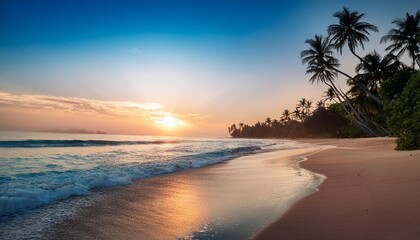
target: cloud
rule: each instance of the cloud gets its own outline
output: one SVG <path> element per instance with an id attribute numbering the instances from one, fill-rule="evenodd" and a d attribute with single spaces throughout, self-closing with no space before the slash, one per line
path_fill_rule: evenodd
<path id="1" fill-rule="evenodd" d="M 191 119 L 198 120 L 203 120 L 208 118 L 211 116 L 206 115 L 202 116 L 198 114 L 193 113 L 189 113 L 188 115 L 187 113 L 187 117 Z"/>
<path id="2" fill-rule="evenodd" d="M 184 116 L 166 111 L 163 108 L 160 103 L 144 102 L 145 103 L 130 101 L 104 101 L 91 99 L 70 97 L 65 97 L 42 95 L 17 95 L 5 92 L 0 92 L 0 105 L 15 108 L 34 109 L 32 110 L 63 112 L 74 114 L 84 114 L 109 117 L 109 116 L 123 118 L 134 118 L 152 122 L 156 122 L 156 119 L 161 119 L 165 117 L 170 116 L 181 120 Z"/>
<path id="3" fill-rule="evenodd" d="M 162 133 L 179 134 L 193 133 L 205 130 L 210 131 L 208 126 L 203 128 L 198 126 L 206 126 L 207 119 L 210 116 L 191 113 L 179 113 L 168 111 L 161 104 L 152 102 L 122 101 L 109 101 L 72 97 L 65 97 L 48 95 L 14 94 L 6 92 L 0 92 L 0 124 L 0 128 L 6 129 L 35 130 L 50 128 L 65 128 L 72 127 L 93 129 L 98 128 L 104 129 L 110 132 L 146 134 L 158 134 Z"/>

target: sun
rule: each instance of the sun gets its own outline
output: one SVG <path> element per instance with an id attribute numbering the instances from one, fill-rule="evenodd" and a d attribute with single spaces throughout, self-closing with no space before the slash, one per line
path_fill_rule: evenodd
<path id="1" fill-rule="evenodd" d="M 178 128 L 183 125 L 183 121 L 177 118 L 170 115 L 168 115 L 159 118 L 155 120 L 157 124 L 158 124 L 162 126 L 166 129 L 174 129 Z"/>
<path id="2" fill-rule="evenodd" d="M 161 121 L 161 124 L 167 127 L 175 127 L 177 125 L 176 120 L 174 117 L 170 116 L 168 116 L 164 117 Z"/>

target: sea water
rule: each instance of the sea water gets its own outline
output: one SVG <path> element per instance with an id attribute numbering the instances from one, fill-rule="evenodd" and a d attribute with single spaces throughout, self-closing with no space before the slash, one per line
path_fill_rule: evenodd
<path id="1" fill-rule="evenodd" d="M 68 134 L 20 132 L 0 132 L 0 238 L 41 238 L 44 231 L 52 224 L 62 218 L 67 217 L 94 197 L 95 189 L 106 188 L 121 185 L 127 185 L 138 179 L 147 178 L 189 169 L 202 167 L 218 163 L 241 156 L 266 151 L 300 148 L 305 147 L 297 142 L 281 140 L 231 139 L 182 138 L 142 136 L 111 135 Z"/>

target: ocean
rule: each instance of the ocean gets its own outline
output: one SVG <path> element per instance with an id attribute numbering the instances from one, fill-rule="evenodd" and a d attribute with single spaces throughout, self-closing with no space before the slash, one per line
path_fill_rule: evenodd
<path id="1" fill-rule="evenodd" d="M 222 162 L 242 156 L 266 152 L 305 148 L 312 146 L 289 140 L 230 139 L 226 138 L 211 139 L 207 138 L 190 138 L 120 135 L 63 134 L 53 133 L 21 132 L 0 132 L 0 238 L 7 239 L 43 238 L 44 234 L 56 223 L 70 216 L 80 208 L 89 204 L 96 195 L 101 195 L 98 190 L 130 185 L 137 180 L 160 176 L 189 169 L 200 168 Z"/>

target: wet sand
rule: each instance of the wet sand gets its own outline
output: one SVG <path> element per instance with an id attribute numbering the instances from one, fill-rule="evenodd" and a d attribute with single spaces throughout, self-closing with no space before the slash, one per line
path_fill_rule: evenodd
<path id="1" fill-rule="evenodd" d="M 98 193 L 99 197 L 90 204 L 82 208 L 73 216 L 57 224 L 47 236 L 48 239 L 190 239 L 245 239 L 251 237 L 263 227 L 272 222 L 298 200 L 314 192 L 317 185 L 322 181 L 322 177 L 305 170 L 297 168 L 296 164 L 300 156 L 320 151 L 320 147 L 309 148 L 263 153 L 241 157 L 205 168 L 190 170 L 137 181 L 132 185 L 104 190 Z"/>
<path id="2" fill-rule="evenodd" d="M 304 139 L 300 141 L 315 143 L 334 145 L 339 147 L 320 152 L 309 157 L 309 160 L 301 164 L 301 166 L 312 171 L 326 175 L 327 179 L 320 186 L 319 191 L 299 201 L 283 216 L 260 232 L 255 239 L 312 239 L 407 239 L 420 239 L 420 151 L 394 151 L 394 139 L 388 138 L 370 139 L 320 140 Z"/>

